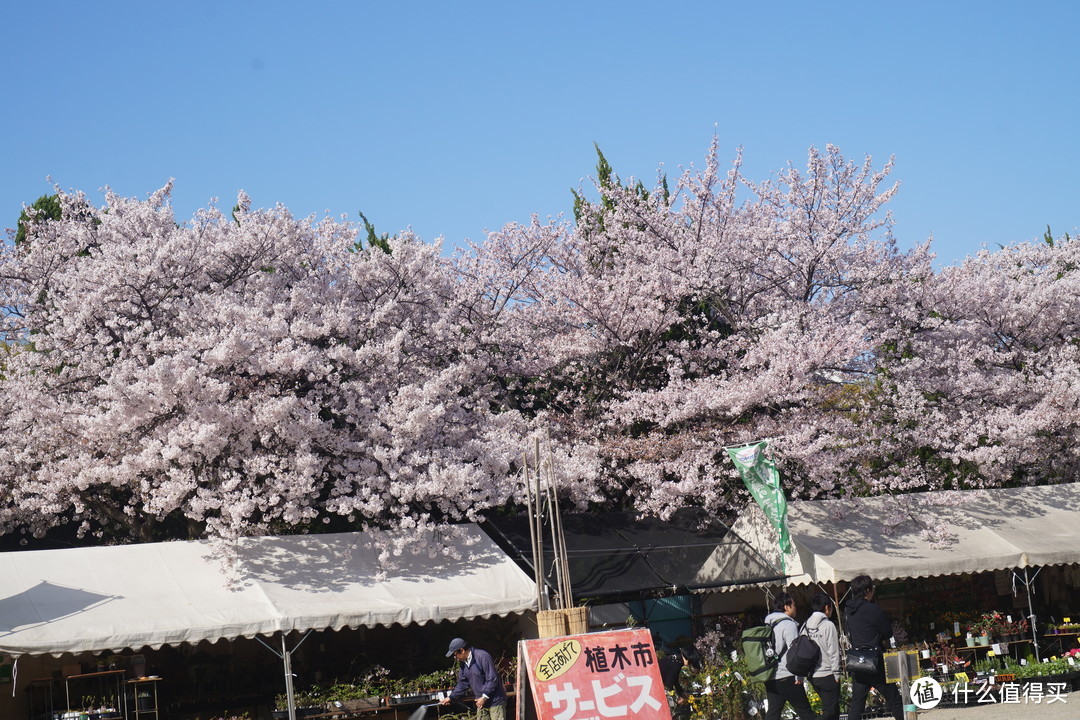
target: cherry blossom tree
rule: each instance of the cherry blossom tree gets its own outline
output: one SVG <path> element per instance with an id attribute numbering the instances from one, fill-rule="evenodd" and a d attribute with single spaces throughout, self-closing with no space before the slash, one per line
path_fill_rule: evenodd
<path id="1" fill-rule="evenodd" d="M 212 206 L 178 225 L 165 188 L 143 201 L 108 195 L 104 208 L 94 208 L 80 194 L 58 193 L 61 213 L 26 224 L 26 241 L 5 246 L 0 261 L 4 353 L 0 360 L 0 532 L 22 527 L 38 534 L 67 523 L 100 535 L 146 539 L 340 528 L 392 530 L 388 553 L 402 551 L 418 530 L 471 520 L 524 502 L 518 470 L 524 450 L 541 439 L 559 470 L 561 499 L 577 507 L 623 506 L 662 515 L 689 504 L 724 513 L 746 497 L 722 448 L 769 437 L 790 495 L 814 497 L 1057 481 L 1075 476 L 1080 372 L 1077 354 L 1078 245 L 1068 238 L 985 253 L 935 273 L 928 243 L 902 253 L 892 235 L 890 163 L 850 162 L 834 147 L 810 149 L 805 168 L 789 167 L 762 183 L 743 178 L 741 153 L 722 171 L 715 140 L 701 169 L 688 168 L 673 188 L 662 178 L 651 191 L 602 167 L 593 200 L 575 193 L 575 219 L 508 225 L 451 257 L 406 232 L 393 237 L 343 221 L 293 218 L 284 207 L 254 211 L 244 195 L 230 218 Z"/>
<path id="2" fill-rule="evenodd" d="M 0 445 L 4 450 L 0 529 L 26 528 L 39 534 L 58 524 L 77 523 L 83 532 L 147 539 L 208 534 L 218 538 L 319 525 L 394 529 L 404 545 L 412 528 L 476 518 L 484 509 L 502 505 L 513 494 L 511 469 L 533 428 L 516 410 L 504 411 L 494 402 L 486 351 L 463 323 L 454 279 L 437 245 L 424 244 L 406 233 L 378 248 L 356 250 L 357 228 L 344 222 L 296 220 L 283 207 L 254 211 L 243 195 L 233 219 L 210 207 L 185 224 L 175 223 L 166 188 L 143 202 L 108 194 L 106 206 L 90 212 L 82 195 L 61 193 L 63 218 L 29 225 L 28 242 L 6 248 L 0 261 L 5 335 L 11 346 L 0 381 Z"/>
<path id="3" fill-rule="evenodd" d="M 845 160 L 836 147 L 810 151 L 806 171 L 790 167 L 766 183 L 744 181 L 739 156 L 725 175 L 721 172 L 714 143 L 703 171 L 687 171 L 672 194 L 662 184 L 648 194 L 636 183 L 599 182 L 600 201 L 586 206 L 576 194 L 578 222 L 509 226 L 458 260 L 459 272 L 488 303 L 497 344 L 518 342 L 507 356 L 508 397 L 574 443 L 596 445 L 607 463 L 603 490 L 609 499 L 661 514 L 688 503 L 719 509 L 732 504 L 738 489 L 722 447 L 765 437 L 780 437 L 776 447 L 790 458 L 795 493 L 814 495 L 837 491 L 835 462 L 820 463 L 837 439 L 828 414 L 819 412 L 848 386 L 873 378 L 876 349 L 898 331 L 896 303 L 910 303 L 919 285 L 932 275 L 926 246 L 905 254 L 897 250 L 885 206 L 897 187 L 884 187 L 892 163 L 879 170 Z"/>
<path id="4" fill-rule="evenodd" d="M 850 432 L 861 438 L 860 447 L 849 449 L 847 478 L 861 477 L 860 484 L 868 491 L 1011 486 L 1073 481 L 1080 469 L 1077 451 L 1080 428 L 1080 319 L 1080 246 L 1068 236 L 1061 242 L 1021 243 L 995 252 L 983 251 L 958 266 L 946 268 L 925 287 L 892 346 L 881 349 L 875 385 L 851 396 Z"/>

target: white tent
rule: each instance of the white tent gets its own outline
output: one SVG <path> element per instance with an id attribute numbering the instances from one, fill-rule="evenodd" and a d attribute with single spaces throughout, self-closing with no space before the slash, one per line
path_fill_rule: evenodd
<path id="1" fill-rule="evenodd" d="M 395 559 L 399 567 L 384 570 L 362 533 L 250 538 L 240 540 L 237 563 L 227 571 L 206 542 L 178 542 L 2 553 L 0 559 L 0 652 L 18 655 L 134 649 L 225 638 L 267 636 L 281 632 L 427 622 L 517 613 L 535 608 L 536 589 L 530 579 L 476 525 L 465 525 L 461 559 L 406 555 Z"/>
<path id="2" fill-rule="evenodd" d="M 788 504 L 788 526 L 794 551 L 784 557 L 790 585 L 847 581 L 862 573 L 877 579 L 912 578 L 1075 563 L 1080 562 L 1080 482 L 1047 486 L 985 490 L 929 492 L 844 500 L 794 501 Z M 779 566 L 777 537 L 756 505 L 750 504 L 732 529 Z M 949 529 L 944 537 L 930 529 L 943 524 Z"/>

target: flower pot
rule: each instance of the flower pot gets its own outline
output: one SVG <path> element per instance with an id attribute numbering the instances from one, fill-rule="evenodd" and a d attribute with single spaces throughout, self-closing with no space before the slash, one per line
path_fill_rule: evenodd
<path id="1" fill-rule="evenodd" d="M 405 696 L 393 697 L 389 700 L 391 705 L 406 704 L 421 702 L 423 702 L 431 698 L 427 695 L 418 695 L 414 694 Z"/>
<path id="2" fill-rule="evenodd" d="M 367 698 L 361 698 L 342 701 L 342 706 L 348 711 L 353 712 L 365 710 L 375 709 L 383 705 L 382 698 L 378 697 L 371 697 Z"/>
<path id="3" fill-rule="evenodd" d="M 974 638 L 976 646 L 985 646 L 989 645 L 989 640 L 990 640 L 989 636 L 985 635 L 981 635 Z"/>

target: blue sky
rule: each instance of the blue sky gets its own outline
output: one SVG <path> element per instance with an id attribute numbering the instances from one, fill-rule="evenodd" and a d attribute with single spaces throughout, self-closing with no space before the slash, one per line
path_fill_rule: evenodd
<path id="1" fill-rule="evenodd" d="M 700 165 L 715 132 L 725 161 L 743 147 L 746 175 L 761 181 L 790 162 L 804 167 L 808 147 L 835 144 L 851 159 L 871 155 L 879 166 L 893 154 L 901 190 L 892 207 L 901 248 L 933 236 L 940 264 L 951 264 L 981 248 L 1038 238 L 1048 223 L 1056 234 L 1077 232 L 1080 189 L 1080 2 L 687 2 L 351 2 L 71 2 L 29 3 L 4 3 L 5 53 L 0 65 L 8 102 L 1 119 L 0 227 L 14 226 L 21 206 L 52 190 L 47 177 L 65 189 L 83 189 L 99 204 L 106 184 L 123 195 L 143 197 L 175 177 L 174 208 L 180 220 L 217 198 L 229 208 L 242 188 L 258 207 L 282 203 L 299 216 L 364 212 L 382 232 L 410 227 L 427 241 L 442 235 L 449 246 L 512 222 L 570 212 L 572 189 L 594 172 L 596 142 L 619 174 L 654 181 L 659 165 L 676 177 L 681 166 Z"/>

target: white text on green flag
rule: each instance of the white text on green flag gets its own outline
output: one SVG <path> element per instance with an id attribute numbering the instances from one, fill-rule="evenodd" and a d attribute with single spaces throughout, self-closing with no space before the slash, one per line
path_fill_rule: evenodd
<path id="1" fill-rule="evenodd" d="M 781 558 L 789 552 L 791 548 L 786 522 L 787 506 L 786 499 L 780 486 L 779 474 L 774 462 L 765 455 L 766 440 L 754 444 L 735 448 L 726 448 L 744 483 L 764 513 L 769 522 L 778 532 Z"/>

